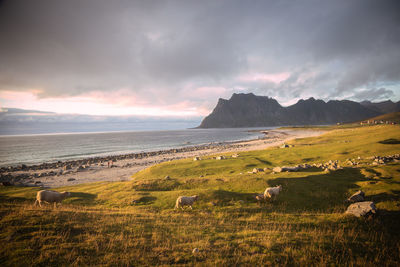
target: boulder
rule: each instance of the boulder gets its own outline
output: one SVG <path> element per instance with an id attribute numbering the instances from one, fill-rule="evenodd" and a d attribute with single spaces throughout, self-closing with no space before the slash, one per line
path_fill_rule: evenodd
<path id="1" fill-rule="evenodd" d="M 338 169 L 337 168 L 335 165 L 332 165 L 328 166 L 329 167 L 326 169 L 331 170 L 333 171 Z"/>
<path id="2" fill-rule="evenodd" d="M 86 166 L 85 165 L 81 165 L 76 169 L 79 171 L 85 170 Z"/>
<path id="3" fill-rule="evenodd" d="M 225 156 L 218 156 L 217 155 L 216 160 L 221 160 L 225 159 Z"/>
<path id="4" fill-rule="evenodd" d="M 238 158 L 239 156 L 239 154 L 234 154 L 233 153 L 232 158 Z"/>
<path id="5" fill-rule="evenodd" d="M 364 201 L 364 202 L 360 202 L 354 203 L 349 206 L 345 212 L 347 214 L 351 214 L 357 217 L 367 216 L 373 214 L 375 214 L 377 209 L 373 201 Z"/>
<path id="6" fill-rule="evenodd" d="M 283 170 L 281 171 L 294 172 L 299 170 L 299 167 L 296 166 L 294 167 L 284 167 L 280 168 Z"/>
<path id="7" fill-rule="evenodd" d="M 276 173 L 282 172 L 282 168 L 280 167 L 274 167 L 272 171 Z"/>
<path id="8" fill-rule="evenodd" d="M 358 202 L 363 202 L 365 197 L 365 193 L 363 191 L 359 190 L 347 199 L 347 202 L 353 203 Z"/>
<path id="9" fill-rule="evenodd" d="M 193 161 L 197 161 L 201 160 L 201 158 L 196 156 L 196 157 L 193 158 Z"/>
<path id="10" fill-rule="evenodd" d="M 71 165 L 65 165 L 63 168 L 64 171 L 71 170 L 72 169 Z"/>
<path id="11" fill-rule="evenodd" d="M 253 168 L 252 173 L 264 172 L 263 171 L 263 169 L 259 168 Z"/>

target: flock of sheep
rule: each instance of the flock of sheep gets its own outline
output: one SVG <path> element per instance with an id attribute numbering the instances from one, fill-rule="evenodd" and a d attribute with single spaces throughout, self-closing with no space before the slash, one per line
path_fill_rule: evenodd
<path id="1" fill-rule="evenodd" d="M 58 203 L 62 203 L 60 202 L 71 195 L 70 192 L 59 192 L 48 190 L 42 190 L 37 193 L 36 199 L 34 205 L 42 207 L 42 202 L 53 203 L 55 208 Z M 282 189 L 281 185 L 273 187 L 267 187 L 263 194 L 256 194 L 255 197 L 259 204 L 268 200 L 274 201 Z M 193 210 L 192 206 L 199 196 L 195 195 L 193 196 L 179 196 L 176 201 L 175 210 L 181 208 L 183 211 L 185 206 L 189 206 Z"/>
<path id="2" fill-rule="evenodd" d="M 267 201 L 267 200 L 274 201 L 279 194 L 282 190 L 282 185 L 277 185 L 279 186 L 265 188 L 266 189 L 263 194 L 257 194 L 256 193 L 255 198 L 258 202 L 260 204 Z M 179 209 L 180 207 L 183 211 L 185 206 L 189 206 L 193 210 L 192 206 L 198 198 L 197 194 L 193 196 L 179 196 L 176 201 L 175 208 L 175 209 Z"/>

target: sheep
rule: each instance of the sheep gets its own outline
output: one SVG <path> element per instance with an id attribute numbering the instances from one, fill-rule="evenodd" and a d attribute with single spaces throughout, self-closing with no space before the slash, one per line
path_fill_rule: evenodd
<path id="1" fill-rule="evenodd" d="M 278 186 L 265 188 L 267 189 L 264 192 L 264 198 L 267 199 L 267 198 L 273 200 L 275 200 L 280 191 L 282 191 L 282 186 L 280 185 Z"/>
<path id="2" fill-rule="evenodd" d="M 184 210 L 183 206 L 190 206 L 191 210 L 193 204 L 198 198 L 198 196 L 196 195 L 192 196 L 179 196 L 176 201 L 175 209 L 179 208 L 179 207 L 183 210 Z"/>
<path id="3" fill-rule="evenodd" d="M 54 203 L 54 207 L 56 207 L 57 203 L 61 203 L 62 200 L 70 196 L 70 192 L 59 192 L 47 190 L 42 190 L 38 192 L 37 193 L 36 200 L 34 204 L 36 207 L 38 203 L 40 207 L 42 207 L 41 204 L 43 202 Z"/>

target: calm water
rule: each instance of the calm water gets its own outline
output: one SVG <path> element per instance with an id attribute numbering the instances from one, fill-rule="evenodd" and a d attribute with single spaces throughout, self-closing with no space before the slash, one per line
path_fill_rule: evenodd
<path id="1" fill-rule="evenodd" d="M 253 139 L 263 136 L 260 132 L 249 132 L 249 130 L 254 130 L 257 128 L 236 128 L 232 129 L 198 129 L 154 131 L 119 132 L 97 133 L 50 134 L 45 135 L 5 136 L 0 136 L 0 166 L 5 166 L 21 164 L 35 164 L 45 162 L 52 162 L 60 160 L 75 159 L 89 157 L 145 151 L 152 151 L 189 146 L 214 142 L 235 141 Z"/>

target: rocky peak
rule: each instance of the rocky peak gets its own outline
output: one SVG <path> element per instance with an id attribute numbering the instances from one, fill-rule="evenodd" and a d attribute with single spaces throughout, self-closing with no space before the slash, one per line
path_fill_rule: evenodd
<path id="1" fill-rule="evenodd" d="M 243 93 L 234 93 L 229 100 L 223 99 L 219 99 L 218 103 L 213 112 L 204 119 L 199 127 L 204 128 L 251 127 L 276 126 L 285 125 L 324 124 L 331 124 L 339 122 L 348 122 L 361 120 L 382 114 L 382 112 L 372 109 L 353 101 L 345 100 L 332 100 L 327 102 L 311 97 L 306 100 L 300 100 L 295 104 L 287 107 L 283 107 L 274 99 L 267 96 L 257 96 L 252 93 L 245 94 Z"/>

